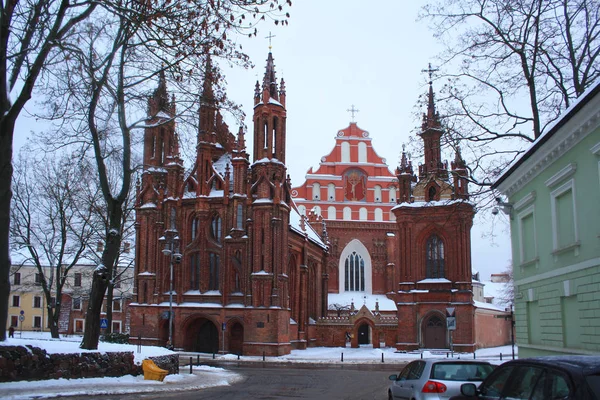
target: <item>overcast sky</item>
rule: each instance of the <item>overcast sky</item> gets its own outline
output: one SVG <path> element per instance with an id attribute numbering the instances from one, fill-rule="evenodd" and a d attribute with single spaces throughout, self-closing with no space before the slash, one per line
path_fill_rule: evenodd
<path id="1" fill-rule="evenodd" d="M 255 65 L 255 69 L 245 70 L 222 65 L 228 84 L 227 92 L 230 99 L 242 105 L 247 116 L 245 122 L 251 133 L 254 86 L 257 79 L 262 83 L 269 46 L 266 36 L 272 33 L 272 49 L 278 80 L 283 77 L 286 83 L 287 133 L 287 164 L 293 187 L 302 184 L 307 170 L 333 149 L 337 131 L 347 127 L 352 118 L 347 110 L 353 105 L 359 110 L 355 117 L 358 126 L 369 132 L 376 152 L 386 160 L 392 172 L 398 164 L 402 145 L 415 135 L 414 128 L 421 122 L 414 112 L 423 112 L 415 106 L 419 96 L 427 91 L 427 75 L 421 71 L 431 62 L 435 66 L 435 55 L 441 50 L 428 27 L 427 21 L 416 21 L 419 8 L 425 2 L 344 0 L 295 0 L 289 11 L 291 15 L 288 26 L 282 27 L 269 22 L 261 24 L 256 38 L 240 37 L 240 43 Z M 472 234 L 473 248 L 473 268 L 482 272 L 485 279 L 491 273 L 504 271 L 510 261 L 510 247 L 505 216 L 489 216 L 477 217 Z M 252 153 L 252 136 L 247 134 L 247 150 Z M 228 120 L 232 131 L 237 133 L 237 127 L 233 120 Z M 480 237 L 492 232 L 497 236 L 493 239 Z M 17 148 L 21 140 L 17 138 Z"/>

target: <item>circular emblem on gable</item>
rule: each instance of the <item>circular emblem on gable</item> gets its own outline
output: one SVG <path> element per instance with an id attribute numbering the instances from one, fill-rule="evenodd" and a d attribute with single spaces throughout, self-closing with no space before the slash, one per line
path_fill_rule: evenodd
<path id="1" fill-rule="evenodd" d="M 293 198 L 294 197 L 298 196 L 298 194 L 297 190 L 292 190 L 291 195 L 292 193 Z"/>
<path id="2" fill-rule="evenodd" d="M 344 136 L 344 132 L 343 131 L 339 131 L 337 134 L 338 137 L 342 137 Z"/>
<path id="3" fill-rule="evenodd" d="M 325 162 L 326 161 L 326 157 L 324 155 L 321 159 L 321 162 Z"/>
<path id="4" fill-rule="evenodd" d="M 362 136 L 366 138 L 367 137 L 369 137 L 369 132 L 365 131 L 363 131 Z"/>
<path id="5" fill-rule="evenodd" d="M 386 163 L 386 159 L 384 158 L 382 158 L 382 162 L 385 164 Z"/>

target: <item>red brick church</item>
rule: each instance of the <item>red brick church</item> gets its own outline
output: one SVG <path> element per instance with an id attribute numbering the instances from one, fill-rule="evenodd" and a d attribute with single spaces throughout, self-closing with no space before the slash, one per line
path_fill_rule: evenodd
<path id="1" fill-rule="evenodd" d="M 244 130 L 231 135 L 214 100 L 210 60 L 201 98 L 196 160 L 191 171 L 185 171 L 180 157 L 175 122 L 176 111 L 163 77 L 149 102 L 149 115 L 144 135 L 144 169 L 137 197 L 137 232 L 135 294 L 131 309 L 130 334 L 149 344 L 165 345 L 171 336 L 175 348 L 191 351 L 278 355 L 309 346 L 336 346 L 370 344 L 374 347 L 389 346 L 404 350 L 453 347 L 457 351 L 508 343 L 510 324 L 495 316 L 503 314 L 474 306 L 471 280 L 470 233 L 475 209 L 468 200 L 467 167 L 458 152 L 450 167 L 441 159 L 440 140 L 443 134 L 430 85 L 429 104 L 420 135 L 423 141 L 425 158 L 416 175 L 405 153 L 395 174 L 391 173 L 386 163 L 373 149 L 369 134 L 354 123 L 338 132 L 334 149 L 322 159 L 317 171 L 309 170 L 304 184 L 293 189 L 286 173 L 286 96 L 284 80 L 277 83 L 273 55 L 269 53 L 262 87 L 257 81 L 254 96 L 252 162 L 246 151 Z"/>

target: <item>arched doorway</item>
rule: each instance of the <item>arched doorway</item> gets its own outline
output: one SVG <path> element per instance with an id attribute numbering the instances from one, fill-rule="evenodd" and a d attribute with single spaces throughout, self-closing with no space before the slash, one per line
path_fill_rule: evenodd
<path id="1" fill-rule="evenodd" d="M 447 348 L 446 339 L 446 327 L 445 320 L 435 313 L 428 318 L 423 321 L 422 330 L 423 344 L 424 348 L 437 349 Z"/>
<path id="2" fill-rule="evenodd" d="M 229 353 L 241 355 L 243 351 L 243 337 L 244 333 L 243 326 L 239 322 L 235 322 L 230 329 L 229 344 Z"/>
<path id="3" fill-rule="evenodd" d="M 201 352 L 208 353 L 217 352 L 219 348 L 219 336 L 217 328 L 213 322 L 205 318 L 199 318 L 189 324 L 186 330 L 186 343 L 185 347 L 187 351 Z"/>
<path id="4" fill-rule="evenodd" d="M 366 323 L 364 323 L 358 327 L 358 343 L 359 345 L 368 344 L 370 343 L 370 334 L 369 336 L 370 329 L 369 325 Z"/>

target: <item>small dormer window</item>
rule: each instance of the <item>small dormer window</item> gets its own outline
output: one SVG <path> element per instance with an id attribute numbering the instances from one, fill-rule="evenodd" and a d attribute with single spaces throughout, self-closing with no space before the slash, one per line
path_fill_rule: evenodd
<path id="1" fill-rule="evenodd" d="M 428 191 L 428 197 L 429 197 L 428 201 L 432 201 L 436 200 L 436 198 L 437 192 L 435 187 L 433 186 L 431 186 Z"/>

